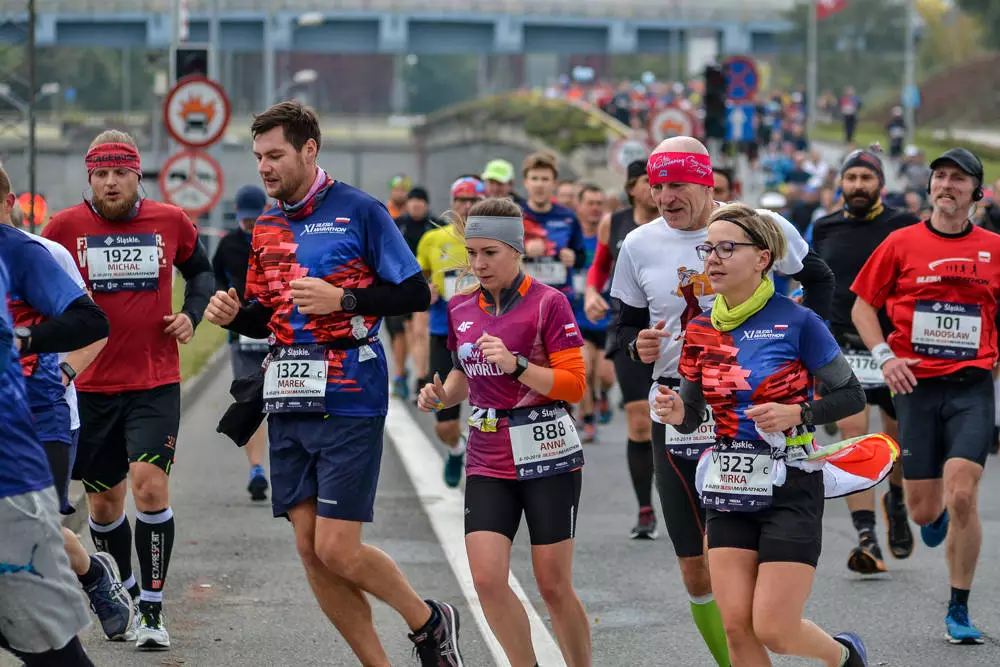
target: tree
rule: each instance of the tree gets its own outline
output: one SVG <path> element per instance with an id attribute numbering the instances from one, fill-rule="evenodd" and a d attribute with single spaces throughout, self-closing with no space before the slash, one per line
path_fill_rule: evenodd
<path id="1" fill-rule="evenodd" d="M 955 4 L 963 10 L 978 17 L 983 36 L 991 48 L 1000 48 L 1000 4 L 995 0 L 955 0 Z"/>
<path id="2" fill-rule="evenodd" d="M 925 23 L 921 33 L 919 57 L 921 78 L 967 61 L 982 52 L 983 28 L 981 21 L 969 14 L 960 11 L 944 0 L 917 0 L 917 8 Z"/>
<path id="3" fill-rule="evenodd" d="M 428 113 L 478 97 L 477 80 L 479 55 L 456 55 L 428 54 L 417 56 L 409 56 L 404 72 L 404 80 L 407 86 L 408 112 L 421 114 Z"/>

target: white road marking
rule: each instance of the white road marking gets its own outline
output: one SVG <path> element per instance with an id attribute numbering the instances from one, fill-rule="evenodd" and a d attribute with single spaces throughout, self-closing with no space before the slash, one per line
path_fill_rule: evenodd
<path id="1" fill-rule="evenodd" d="M 399 398 L 390 397 L 385 429 L 400 457 L 477 623 L 485 642 L 499 667 L 509 667 L 510 663 L 488 625 L 475 590 L 464 541 L 464 493 L 459 489 L 450 489 L 444 482 L 442 474 L 443 459 Z M 528 616 L 532 634 L 532 640 L 538 664 L 548 667 L 565 667 L 566 665 L 558 646 L 513 573 L 509 573 L 509 582 L 511 589 L 523 605 Z"/>

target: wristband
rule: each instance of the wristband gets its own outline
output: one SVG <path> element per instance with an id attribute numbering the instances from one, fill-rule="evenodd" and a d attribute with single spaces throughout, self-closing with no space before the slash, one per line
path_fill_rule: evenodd
<path id="1" fill-rule="evenodd" d="M 896 358 L 896 356 L 892 351 L 888 344 L 883 342 L 875 346 L 871 351 L 872 356 L 878 367 L 881 368 L 888 360 Z"/>

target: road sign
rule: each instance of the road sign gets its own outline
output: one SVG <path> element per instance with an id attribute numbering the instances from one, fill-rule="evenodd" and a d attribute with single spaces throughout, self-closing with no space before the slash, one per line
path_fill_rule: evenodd
<path id="1" fill-rule="evenodd" d="M 189 148 L 202 148 L 212 145 L 221 139 L 230 119 L 230 105 L 227 95 L 219 84 L 204 77 L 193 76 L 184 79 L 175 84 L 165 99 L 163 112 L 166 128 L 173 139 Z"/>
<path id="2" fill-rule="evenodd" d="M 689 113 L 677 107 L 667 107 L 658 112 L 653 118 L 651 125 L 651 133 L 656 143 L 673 136 L 693 136 L 693 120 Z"/>
<path id="3" fill-rule="evenodd" d="M 756 95 L 759 84 L 759 77 L 755 61 L 745 56 L 733 56 L 725 60 L 724 65 L 727 77 L 727 97 L 734 102 L 740 102 L 752 100 Z"/>
<path id="4" fill-rule="evenodd" d="M 610 163 L 612 168 L 621 173 L 625 173 L 629 164 L 634 161 L 647 159 L 649 152 L 646 143 L 636 138 L 620 138 L 611 144 L 610 151 Z"/>
<path id="5" fill-rule="evenodd" d="M 44 224 L 47 220 L 47 203 L 43 196 L 36 193 L 34 200 L 35 204 L 34 223 L 39 226 Z M 26 225 L 31 215 L 32 201 L 30 193 L 25 192 L 17 197 L 17 203 L 25 217 Z"/>
<path id="6" fill-rule="evenodd" d="M 186 210 L 193 216 L 198 216 L 212 209 L 221 199 L 224 182 L 221 166 L 215 159 L 203 151 L 193 150 L 184 150 L 170 157 L 160 171 L 159 182 L 161 194 L 165 201 Z"/>
<path id="7" fill-rule="evenodd" d="M 726 123 L 726 140 L 732 142 L 739 142 L 752 141 L 755 136 L 754 122 L 755 108 L 753 104 L 731 104 L 728 109 Z"/>

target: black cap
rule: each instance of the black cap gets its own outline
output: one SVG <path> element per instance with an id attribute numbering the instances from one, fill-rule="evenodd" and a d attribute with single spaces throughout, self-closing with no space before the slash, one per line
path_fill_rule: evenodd
<path id="1" fill-rule="evenodd" d="M 422 200 L 425 202 L 429 202 L 428 194 L 425 188 L 417 186 L 411 189 L 407 195 L 407 200 L 413 199 L 417 199 Z"/>
<path id="2" fill-rule="evenodd" d="M 648 159 L 633 160 L 627 167 L 627 181 L 633 181 L 647 174 L 647 167 Z"/>
<path id="3" fill-rule="evenodd" d="M 979 158 L 969 150 L 962 148 L 953 148 L 944 152 L 930 164 L 930 168 L 934 170 L 946 164 L 952 164 L 964 172 L 976 179 L 981 186 L 984 180 L 984 168 Z"/>
<path id="4" fill-rule="evenodd" d="M 871 150 L 860 149 L 854 151 L 845 157 L 844 161 L 841 167 L 840 174 L 842 176 L 850 169 L 856 167 L 864 167 L 874 172 L 878 178 L 880 183 L 884 185 L 884 171 L 882 162 L 875 152 Z"/>

